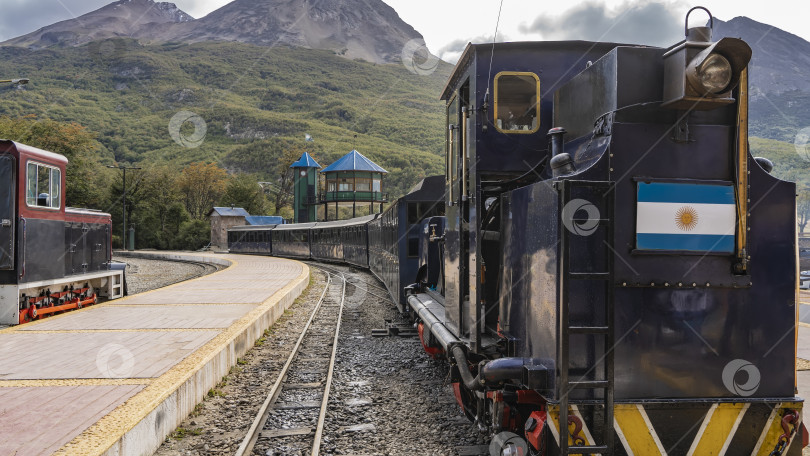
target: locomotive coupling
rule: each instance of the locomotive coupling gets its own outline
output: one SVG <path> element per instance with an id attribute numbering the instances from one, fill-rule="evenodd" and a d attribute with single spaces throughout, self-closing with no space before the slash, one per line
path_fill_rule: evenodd
<path id="1" fill-rule="evenodd" d="M 716 42 L 712 42 L 712 32 L 713 18 L 708 10 L 702 7 L 694 7 L 686 15 L 685 40 L 668 49 L 664 56 L 664 70 L 663 107 L 682 110 L 709 110 L 734 102 L 732 91 L 739 84 L 741 72 L 747 67 L 752 55 L 752 49 L 743 41 L 736 38 L 724 38 Z M 710 27 L 700 27 L 688 28 L 688 16 L 696 9 L 703 9 L 710 17 Z"/>

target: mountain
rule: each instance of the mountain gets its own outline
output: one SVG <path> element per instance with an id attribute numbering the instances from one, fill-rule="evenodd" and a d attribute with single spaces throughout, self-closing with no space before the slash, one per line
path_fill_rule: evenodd
<path id="1" fill-rule="evenodd" d="M 148 36 L 165 28 L 169 25 L 193 21 L 192 17 L 181 10 L 172 3 L 160 2 L 156 3 L 152 0 L 119 0 L 99 9 L 76 18 L 59 22 L 42 28 L 34 32 L 0 43 L 7 46 L 20 46 L 37 49 L 58 45 L 65 46 L 79 46 L 90 42 L 113 37 L 135 37 Z"/>
<path id="2" fill-rule="evenodd" d="M 55 46 L 77 46 L 96 40 L 113 37 L 130 37 L 146 43 L 222 41 L 241 42 L 264 46 L 289 46 L 328 50 L 351 59 L 357 58 L 376 63 L 399 62 L 405 44 L 414 39 L 422 39 L 422 35 L 400 18 L 395 10 L 380 0 L 236 0 L 196 21 L 171 3 L 156 3 L 152 0 L 121 0 L 75 19 L 64 21 L 0 44 L 40 49 Z"/>
<path id="3" fill-rule="evenodd" d="M 726 22 L 715 19 L 713 34 L 715 40 L 724 37 L 733 37 L 742 38 L 751 46 L 753 53 L 750 74 L 753 98 L 767 94 L 779 94 L 793 90 L 810 91 L 810 80 L 807 76 L 810 65 L 810 42 L 775 27 L 744 17 L 738 17 Z"/>
<path id="4" fill-rule="evenodd" d="M 810 42 L 775 27 L 761 23 L 746 17 L 737 17 L 728 21 L 714 20 L 713 39 L 717 40 L 723 37 L 733 37 L 742 38 L 751 46 L 753 53 L 749 67 L 751 100 L 750 111 L 751 135 L 789 142 L 793 142 L 799 130 L 810 126 L 810 80 L 807 76 L 810 72 Z"/>
<path id="5" fill-rule="evenodd" d="M 395 62 L 399 60 L 405 43 L 413 39 L 421 39 L 422 35 L 401 19 L 393 8 L 378 0 L 236 0 L 194 22 L 174 26 L 162 36 L 169 41 L 191 42 L 210 41 L 235 41 L 265 46 L 286 45 L 316 49 L 332 50 L 349 58 L 359 58 L 374 63 Z"/>

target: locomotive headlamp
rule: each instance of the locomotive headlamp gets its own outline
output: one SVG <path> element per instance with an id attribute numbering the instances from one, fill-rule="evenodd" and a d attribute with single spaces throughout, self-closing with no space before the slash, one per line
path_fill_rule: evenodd
<path id="1" fill-rule="evenodd" d="M 688 110 L 707 110 L 735 102 L 731 92 L 738 84 L 741 73 L 751 59 L 752 50 L 744 41 L 734 38 L 724 38 L 717 42 L 711 42 L 711 27 L 686 28 L 686 39 L 669 49 L 664 55 L 664 87 L 663 106 L 675 109 Z M 697 7 L 689 10 L 702 9 L 709 13 L 705 8 Z M 714 24 L 710 13 L 710 24 Z"/>
<path id="2" fill-rule="evenodd" d="M 729 86 L 732 80 L 732 68 L 730 63 L 722 55 L 716 54 L 710 54 L 703 63 L 698 66 L 691 64 L 687 72 L 687 77 L 691 85 L 698 90 L 702 89 L 707 93 L 719 94 L 725 92 Z"/>

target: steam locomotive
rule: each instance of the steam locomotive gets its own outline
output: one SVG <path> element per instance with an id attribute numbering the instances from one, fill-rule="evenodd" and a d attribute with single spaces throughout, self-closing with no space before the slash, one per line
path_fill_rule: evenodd
<path id="1" fill-rule="evenodd" d="M 402 310 L 412 316 L 428 354 L 448 359 L 456 400 L 470 419 L 492 436 L 491 453 L 502 456 L 592 454 L 615 455 L 800 455 L 809 438 L 801 419 L 803 399 L 796 397 L 797 247 L 795 185 L 771 176 L 772 162 L 749 154 L 747 65 L 753 52 L 745 42 L 731 37 L 712 42 L 711 26 L 685 28 L 685 39 L 667 49 L 584 41 L 468 44 L 440 97 L 446 101 L 446 168 L 443 215 L 437 212 L 414 220 L 407 233 L 416 232 L 416 272 L 406 274 L 405 297 L 386 283 Z M 366 227 L 367 261 L 379 278 L 379 263 L 395 269 L 410 238 L 376 235 L 381 216 L 355 225 Z M 313 257 L 312 237 L 306 237 L 307 256 Z M 300 227 L 310 235 L 317 226 Z"/>
<path id="2" fill-rule="evenodd" d="M 125 290 L 123 265 L 113 265 L 111 261 L 111 215 L 99 211 L 65 207 L 65 175 L 67 160 L 64 156 L 7 140 L 0 140 L 0 325 L 15 325 L 96 303 L 100 298 L 111 299 L 123 296 Z"/>

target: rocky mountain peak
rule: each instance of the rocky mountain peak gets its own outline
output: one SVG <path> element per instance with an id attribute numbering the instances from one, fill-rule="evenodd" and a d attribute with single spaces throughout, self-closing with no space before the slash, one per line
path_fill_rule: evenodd
<path id="1" fill-rule="evenodd" d="M 77 18 L 63 21 L 44 27 L 34 32 L 6 41 L 2 45 L 22 46 L 36 49 L 55 45 L 68 46 L 78 46 L 97 40 L 115 37 L 138 37 L 159 26 L 164 27 L 168 24 L 175 24 L 193 21 L 192 17 L 178 8 L 174 3 L 158 2 L 151 0 L 119 0 Z"/>
<path id="2" fill-rule="evenodd" d="M 76 46 L 96 40 L 119 36 L 124 36 L 151 42 L 167 42 L 234 41 L 266 46 L 283 45 L 330 50 L 349 58 L 358 58 L 377 63 L 399 61 L 404 45 L 410 40 L 423 38 L 420 34 L 400 18 L 396 11 L 381 0 L 236 0 L 196 21 L 172 3 L 156 2 L 152 0 L 120 0 L 76 19 L 60 22 L 1 44 L 37 48 L 59 45 Z"/>
<path id="3" fill-rule="evenodd" d="M 717 40 L 723 37 L 743 38 L 751 47 L 753 52 L 750 67 L 750 78 L 753 97 L 768 93 L 778 94 L 793 90 L 810 91 L 810 81 L 807 77 L 810 66 L 810 42 L 783 30 L 754 20 L 747 17 L 736 17 L 728 21 L 714 19 L 713 39 Z"/>
<path id="4" fill-rule="evenodd" d="M 267 46 L 286 45 L 332 50 L 349 58 L 358 58 L 379 63 L 399 60 L 404 45 L 410 40 L 422 38 L 420 34 L 401 19 L 394 9 L 379 0 L 235 0 L 194 23 L 174 27 L 169 38 L 173 41 L 235 41 Z"/>

